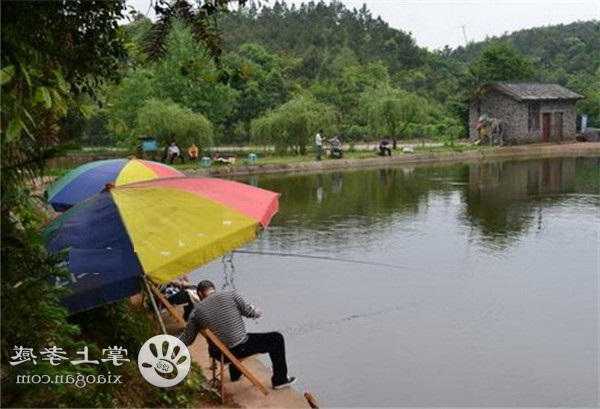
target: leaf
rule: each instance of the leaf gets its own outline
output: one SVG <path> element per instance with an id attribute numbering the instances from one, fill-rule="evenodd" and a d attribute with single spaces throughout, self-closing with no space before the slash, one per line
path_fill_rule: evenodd
<path id="1" fill-rule="evenodd" d="M 8 126 L 6 130 L 6 143 L 9 143 L 19 138 L 21 131 L 23 127 L 23 124 L 20 118 L 15 118 L 10 121 Z"/>
<path id="2" fill-rule="evenodd" d="M 31 124 L 31 125 L 35 127 L 35 123 L 36 124 L 33 118 L 29 112 L 26 109 L 22 108 L 22 110 L 23 114 L 24 114 Z"/>
<path id="3" fill-rule="evenodd" d="M 51 89 L 52 99 L 55 105 L 57 113 L 60 115 L 65 115 L 67 111 L 67 105 L 64 99 L 55 89 Z"/>
<path id="4" fill-rule="evenodd" d="M 63 93 L 68 93 L 69 89 L 69 86 L 65 80 L 62 74 L 59 70 L 53 70 L 53 72 L 56 78 L 58 87 Z"/>
<path id="5" fill-rule="evenodd" d="M 23 64 L 20 65 L 21 71 L 29 87 L 31 87 L 32 84 L 31 79 L 29 73 Z"/>
<path id="6" fill-rule="evenodd" d="M 44 87 L 38 87 L 35 94 L 34 101 L 36 104 L 39 103 L 43 103 L 45 108 L 50 109 L 52 106 L 52 99 L 49 91 L 48 88 Z"/>
<path id="7" fill-rule="evenodd" d="M 0 71 L 0 85 L 4 85 L 10 81 L 14 75 L 15 71 L 15 69 L 14 65 L 10 65 L 6 67 L 3 67 Z"/>
<path id="8" fill-rule="evenodd" d="M 89 104 L 83 104 L 79 106 L 79 110 L 82 115 L 85 119 L 90 119 L 93 114 L 94 114 L 94 106 L 93 106 Z"/>

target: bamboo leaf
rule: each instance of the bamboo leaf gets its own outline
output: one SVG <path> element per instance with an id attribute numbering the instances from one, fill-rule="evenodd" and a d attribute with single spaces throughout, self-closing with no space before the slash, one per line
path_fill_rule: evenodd
<path id="1" fill-rule="evenodd" d="M 23 127 L 23 124 L 20 118 L 15 118 L 10 121 L 8 126 L 6 130 L 6 142 L 9 143 L 19 138 L 20 136 L 21 131 Z"/>
<path id="2" fill-rule="evenodd" d="M 63 76 L 59 70 L 53 70 L 53 72 L 55 76 L 57 81 L 58 87 L 63 93 L 67 93 L 69 91 L 69 87 Z"/>
<path id="3" fill-rule="evenodd" d="M 28 71 L 23 64 L 20 66 L 21 70 L 21 71 L 29 87 L 31 87 L 32 84 L 30 76 Z"/>
<path id="4" fill-rule="evenodd" d="M 82 115 L 85 119 L 90 119 L 94 112 L 94 108 L 92 105 L 88 104 L 83 104 L 79 106 L 79 110 Z"/>
<path id="5" fill-rule="evenodd" d="M 15 71 L 15 69 L 14 65 L 10 65 L 6 67 L 3 67 L 0 71 L 0 85 L 4 85 L 10 81 L 14 75 Z"/>
<path id="6" fill-rule="evenodd" d="M 23 108 L 22 111 L 23 113 L 29 121 L 34 128 L 36 126 L 36 122 L 35 121 L 31 115 L 27 110 Z"/>
<path id="7" fill-rule="evenodd" d="M 45 108 L 50 109 L 52 106 L 52 99 L 49 91 L 48 88 L 44 87 L 37 87 L 35 95 L 34 100 L 36 104 L 39 103 L 43 103 Z"/>
<path id="8" fill-rule="evenodd" d="M 65 115 L 67 111 L 67 105 L 64 99 L 55 89 L 51 89 L 52 101 L 54 102 L 56 109 L 60 116 L 61 115 Z"/>

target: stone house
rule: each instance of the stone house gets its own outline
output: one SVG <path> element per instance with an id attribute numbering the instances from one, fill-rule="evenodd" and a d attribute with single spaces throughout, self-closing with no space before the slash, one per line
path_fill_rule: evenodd
<path id="1" fill-rule="evenodd" d="M 575 104 L 582 96 L 558 84 L 530 83 L 517 83 L 499 82 L 489 84 L 483 87 L 475 98 L 471 100 L 469 111 L 469 139 L 474 140 L 478 138 L 476 127 L 479 117 L 484 114 L 499 119 L 503 124 L 505 142 L 513 144 L 536 142 L 555 142 L 574 139 L 576 135 L 576 113 Z"/>

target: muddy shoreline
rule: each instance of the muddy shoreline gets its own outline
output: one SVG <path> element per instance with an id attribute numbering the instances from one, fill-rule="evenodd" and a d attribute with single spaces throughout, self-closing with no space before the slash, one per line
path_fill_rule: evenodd
<path id="1" fill-rule="evenodd" d="M 409 154 L 399 153 L 391 157 L 375 157 L 367 159 L 348 159 L 315 161 L 283 164 L 262 164 L 212 168 L 208 169 L 186 170 L 186 176 L 213 176 L 220 177 L 286 173 L 309 173 L 348 169 L 360 169 L 375 168 L 408 164 L 439 164 L 480 161 L 486 161 L 502 159 L 524 159 L 547 158 L 565 156 L 591 156 L 600 155 L 600 142 L 588 143 L 548 144 L 539 144 L 518 146 L 502 147 L 461 152 L 440 152 Z"/>

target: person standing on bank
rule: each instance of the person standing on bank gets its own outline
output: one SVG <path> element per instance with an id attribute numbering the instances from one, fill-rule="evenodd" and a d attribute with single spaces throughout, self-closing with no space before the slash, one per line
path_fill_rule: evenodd
<path id="1" fill-rule="evenodd" d="M 324 130 L 320 129 L 315 136 L 315 146 L 316 160 L 319 161 L 321 160 L 322 150 L 323 152 L 323 140 L 322 135 L 323 131 Z"/>
<path id="2" fill-rule="evenodd" d="M 274 389 L 281 389 L 289 386 L 296 381 L 296 377 L 288 377 L 285 353 L 285 345 L 283 335 L 278 332 L 256 333 L 247 333 L 242 317 L 253 318 L 259 318 L 263 314 L 259 309 L 248 303 L 235 291 L 216 291 L 212 281 L 204 280 L 197 285 L 197 292 L 201 301 L 197 303 L 188 321 L 186 328 L 179 338 L 188 346 L 193 343 L 199 331 L 206 328 L 210 329 L 231 351 L 237 358 L 242 359 L 256 354 L 269 353 L 273 368 L 272 385 Z M 241 372 L 233 365 L 229 365 L 230 379 L 235 382 L 241 378 Z M 216 359 L 220 359 L 221 352 L 209 341 L 209 355 Z"/>

